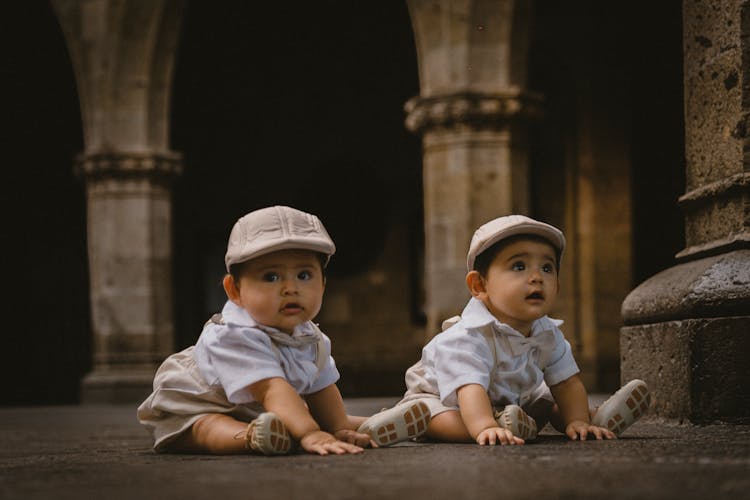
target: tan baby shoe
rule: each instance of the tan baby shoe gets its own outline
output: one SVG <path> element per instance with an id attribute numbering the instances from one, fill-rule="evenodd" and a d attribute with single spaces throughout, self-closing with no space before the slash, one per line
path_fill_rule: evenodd
<path id="1" fill-rule="evenodd" d="M 649 408 L 651 399 L 650 392 L 644 381 L 635 378 L 617 391 L 599 407 L 592 420 L 593 425 L 607 428 L 618 436 L 643 415 Z"/>
<path id="2" fill-rule="evenodd" d="M 388 446 L 415 438 L 421 435 L 426 431 L 430 418 L 430 410 L 423 401 L 414 401 L 401 404 L 373 415 L 360 425 L 356 432 L 368 434 L 380 446 Z"/>
<path id="3" fill-rule="evenodd" d="M 518 405 L 507 405 L 500 411 L 495 411 L 495 418 L 498 423 L 499 427 L 509 430 L 517 437 L 527 440 L 534 440 L 537 436 L 537 426 L 535 420 L 527 414 Z"/>
<path id="4" fill-rule="evenodd" d="M 248 425 L 247 431 L 245 435 L 246 443 L 246 447 L 251 450 L 266 455 L 280 455 L 288 453 L 291 447 L 291 437 L 283 423 L 275 413 L 267 412 L 260 415 Z"/>

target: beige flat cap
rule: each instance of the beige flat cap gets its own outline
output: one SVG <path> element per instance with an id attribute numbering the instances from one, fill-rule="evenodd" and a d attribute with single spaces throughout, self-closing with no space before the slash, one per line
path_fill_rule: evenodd
<path id="1" fill-rule="evenodd" d="M 227 272 L 232 264 L 240 263 L 271 252 L 288 249 L 299 249 L 319 252 L 329 257 L 335 253 L 335 245 L 318 217 L 308 213 L 286 206 L 273 206 L 251 212 L 240 218 L 234 225 L 229 238 L 225 260 Z"/>
<path id="2" fill-rule="evenodd" d="M 478 228 L 473 235 L 467 257 L 467 265 L 468 271 L 472 270 L 477 256 L 494 244 L 502 240 L 515 235 L 528 234 L 536 235 L 545 238 L 558 250 L 561 258 L 567 243 L 562 232 L 555 227 L 522 215 L 508 215 L 491 220 Z"/>

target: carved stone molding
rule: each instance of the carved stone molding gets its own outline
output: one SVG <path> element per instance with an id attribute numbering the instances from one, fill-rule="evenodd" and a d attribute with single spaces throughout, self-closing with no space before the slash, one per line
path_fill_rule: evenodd
<path id="1" fill-rule="evenodd" d="M 686 231 L 687 247 L 675 256 L 678 263 L 741 249 L 750 248 L 750 229 L 743 215 L 750 197 L 750 172 L 741 172 L 689 191 L 679 198 L 679 204 L 686 214 Z"/>
<path id="2" fill-rule="evenodd" d="M 439 128 L 450 128 L 461 126 L 477 129 L 487 129 L 502 128 L 513 122 L 541 118 L 543 97 L 539 94 L 518 90 L 510 90 L 502 93 L 486 93 L 464 92 L 446 95 L 426 97 L 415 97 L 406 102 L 405 109 L 407 116 L 405 123 L 407 128 L 414 133 L 421 133 L 427 130 Z"/>
<path id="3" fill-rule="evenodd" d="M 750 190 L 750 172 L 742 172 L 709 184 L 705 185 L 693 190 L 689 191 L 679 198 L 679 204 L 683 209 L 688 210 L 706 203 L 709 203 L 722 198 L 727 198 L 743 192 L 748 193 Z"/>
<path id="4" fill-rule="evenodd" d="M 74 168 L 75 174 L 87 181 L 94 181 L 108 179 L 144 179 L 160 184 L 168 184 L 182 173 L 182 156 L 178 153 L 96 153 L 92 154 L 82 154 L 77 157 Z"/>
<path id="5" fill-rule="evenodd" d="M 741 233 L 716 240 L 703 244 L 691 246 L 679 252 L 675 257 L 676 261 L 681 263 L 690 260 L 717 255 L 735 250 L 746 249 L 750 249 L 750 234 L 746 233 Z"/>

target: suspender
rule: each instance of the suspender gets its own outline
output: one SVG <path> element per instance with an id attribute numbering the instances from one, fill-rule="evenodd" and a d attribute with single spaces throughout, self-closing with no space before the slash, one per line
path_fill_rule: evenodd
<path id="1" fill-rule="evenodd" d="M 318 335 L 318 341 L 316 344 L 316 350 L 315 359 L 317 370 L 319 375 L 326 366 L 328 362 L 328 356 L 323 355 L 325 352 L 325 344 L 322 333 L 315 324 L 315 329 Z"/>
<path id="2" fill-rule="evenodd" d="M 481 332 L 491 349 L 493 356 L 493 371 L 497 367 L 498 363 L 498 359 L 497 355 L 496 346 L 494 339 L 494 332 L 490 329 L 481 328 Z"/>

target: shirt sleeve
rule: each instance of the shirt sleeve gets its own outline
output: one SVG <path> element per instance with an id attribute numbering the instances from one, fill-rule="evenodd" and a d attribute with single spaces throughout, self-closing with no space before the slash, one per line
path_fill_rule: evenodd
<path id="1" fill-rule="evenodd" d="M 458 406 L 457 391 L 461 387 L 468 384 L 480 384 L 486 391 L 489 387 L 490 375 L 494 363 L 487 342 L 481 332 L 464 330 L 454 333 L 441 332 L 444 337 L 439 337 L 435 347 L 434 364 L 439 394 L 442 403 L 447 406 Z"/>
<path id="2" fill-rule="evenodd" d="M 572 354 L 571 346 L 565 338 L 559 328 L 555 327 L 554 332 L 556 342 L 556 346 L 552 353 L 548 356 L 547 363 L 543 368 L 545 382 L 549 386 L 555 385 L 569 378 L 579 372 L 580 370 Z"/>
<path id="3" fill-rule="evenodd" d="M 258 381 L 274 377 L 286 378 L 285 374 L 280 362 L 280 355 L 268 336 L 262 332 L 249 328 L 221 328 L 213 331 L 211 336 L 205 344 L 205 350 L 208 361 L 212 366 L 219 383 L 224 390 L 229 401 L 236 404 L 248 403 L 254 400 L 247 387 Z"/>

